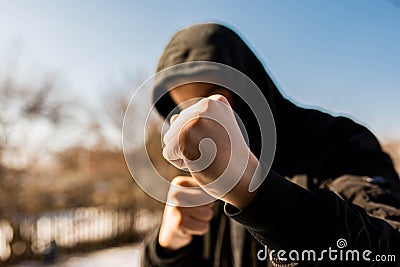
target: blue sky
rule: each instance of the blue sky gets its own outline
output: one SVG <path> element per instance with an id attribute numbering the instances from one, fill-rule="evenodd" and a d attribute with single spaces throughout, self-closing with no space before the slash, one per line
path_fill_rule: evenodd
<path id="1" fill-rule="evenodd" d="M 65 0 L 7 1 L 1 0 L 0 5 L 0 63 L 3 67 L 11 46 L 16 43 L 20 44 L 21 73 L 33 80 L 42 72 L 54 72 L 64 80 L 72 94 L 89 102 L 96 102 L 97 96 L 111 83 L 139 73 L 144 79 L 154 71 L 158 58 L 169 39 L 177 30 L 193 23 L 211 21 L 221 22 L 237 30 L 261 59 L 280 89 L 287 97 L 304 106 L 316 107 L 334 114 L 344 114 L 367 126 L 383 140 L 400 139 L 400 51 L 400 6 L 394 0 L 304 1 L 144 1 Z"/>

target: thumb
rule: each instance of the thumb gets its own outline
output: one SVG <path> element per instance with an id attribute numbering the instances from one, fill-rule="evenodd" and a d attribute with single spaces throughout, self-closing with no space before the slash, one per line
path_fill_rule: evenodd
<path id="1" fill-rule="evenodd" d="M 230 106 L 230 104 L 228 100 L 222 95 L 218 94 L 214 94 L 216 95 L 212 95 L 208 97 L 210 99 L 220 101 L 226 104 L 226 105 Z"/>
<path id="2" fill-rule="evenodd" d="M 167 199 L 167 204 L 172 206 L 183 207 L 197 207 L 215 201 L 215 198 L 210 195 L 201 188 L 193 177 L 189 176 L 176 176 L 172 181 L 168 193 Z"/>

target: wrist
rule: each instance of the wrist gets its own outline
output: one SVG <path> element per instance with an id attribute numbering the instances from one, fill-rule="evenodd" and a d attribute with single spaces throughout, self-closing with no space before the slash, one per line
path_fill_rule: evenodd
<path id="1" fill-rule="evenodd" d="M 254 198 L 258 190 L 251 192 L 250 191 L 249 187 L 253 177 L 257 179 L 259 174 L 256 173 L 258 164 L 257 158 L 252 154 L 250 154 L 247 166 L 242 178 L 241 178 L 237 184 L 229 193 L 222 197 L 222 200 L 242 210 L 248 206 Z"/>
<path id="2" fill-rule="evenodd" d="M 172 252 L 180 249 L 184 247 L 190 243 L 192 239 L 192 236 L 181 233 L 181 234 L 178 232 L 171 229 L 165 230 L 167 229 L 163 229 L 163 226 L 161 226 L 158 239 L 158 243 L 159 245 L 164 251 L 168 252 Z"/>

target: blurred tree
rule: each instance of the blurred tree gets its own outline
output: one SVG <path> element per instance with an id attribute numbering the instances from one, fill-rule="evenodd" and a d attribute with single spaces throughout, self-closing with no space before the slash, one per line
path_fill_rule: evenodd
<path id="1" fill-rule="evenodd" d="M 125 113 L 127 109 L 132 96 L 147 77 L 143 71 L 138 70 L 131 74 L 123 75 L 118 79 L 114 79 L 102 95 L 102 109 L 99 117 L 101 120 L 102 129 L 108 137 L 110 142 L 117 150 L 121 151 L 121 135 Z M 138 113 L 138 119 L 145 107 L 141 106 L 142 107 L 133 107 Z M 131 124 L 124 126 L 135 132 L 139 132 L 132 123 Z"/>
<path id="2" fill-rule="evenodd" d="M 26 173 L 34 169 L 37 164 L 43 160 L 48 149 L 47 145 L 49 134 L 54 133 L 54 129 L 57 129 L 67 115 L 66 107 L 63 103 L 57 96 L 54 78 L 50 76 L 44 77 L 43 82 L 36 85 L 32 84 L 24 84 L 19 80 L 15 74 L 4 71 L 0 76 L 0 183 L 0 187 L 3 191 L 0 209 L 5 216 L 9 217 L 20 209 L 19 202 L 22 180 L 26 177 Z"/>
<path id="3" fill-rule="evenodd" d="M 71 96 L 67 87 L 60 84 L 59 77 L 53 74 L 36 75 L 32 80 L 30 74 L 20 75 L 17 68 L 18 60 L 0 61 L 0 218 L 8 220 L 16 231 L 24 218 L 35 218 L 44 213 L 54 211 L 61 212 L 69 208 L 99 206 L 117 210 L 138 211 L 144 209 L 155 211 L 161 209 L 162 205 L 145 194 L 134 182 L 126 166 L 121 147 L 121 132 L 124 115 L 132 93 L 143 77 L 139 75 L 125 80 L 99 96 L 102 104 L 92 109 L 77 100 L 69 100 Z M 159 153 L 159 132 L 150 131 L 151 150 Z M 135 155 L 137 163 L 144 159 L 142 155 Z M 156 129 L 155 124 L 150 124 L 150 129 Z M 131 130 L 135 131 L 134 125 L 130 125 Z M 158 134 L 157 141 L 152 137 Z"/>
<path id="4" fill-rule="evenodd" d="M 38 140 L 46 138 L 38 138 L 40 134 L 46 135 L 49 129 L 56 129 L 63 121 L 67 117 L 66 104 L 60 99 L 56 97 L 56 90 L 54 81 L 52 77 L 46 77 L 43 83 L 36 85 L 29 85 L 21 84 L 9 74 L 0 81 L 0 165 L 4 167 L 11 167 L 15 165 L 26 168 L 37 162 L 38 158 L 34 157 L 26 158 L 28 154 L 36 156 L 39 151 L 30 151 L 31 148 L 45 149 L 47 146 L 38 146 Z M 40 140 L 43 142 L 48 142 L 48 140 Z"/>

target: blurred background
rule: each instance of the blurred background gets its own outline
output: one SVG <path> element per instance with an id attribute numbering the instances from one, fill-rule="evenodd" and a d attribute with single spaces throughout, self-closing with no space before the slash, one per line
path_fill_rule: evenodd
<path id="1" fill-rule="evenodd" d="M 0 0 L 0 266 L 138 266 L 140 242 L 158 223 L 161 217 L 163 205 L 145 194 L 133 180 L 126 166 L 122 152 L 121 135 L 123 116 L 130 99 L 138 88 L 155 70 L 158 58 L 169 39 L 177 30 L 197 22 L 220 22 L 238 31 L 261 59 L 284 95 L 301 106 L 317 108 L 335 115 L 345 115 L 366 126 L 378 136 L 384 148 L 394 159 L 396 166 L 400 169 L 400 75 L 400 36 L 398 32 L 400 24 L 400 2 L 395 0 L 381 1 L 254 1 L 250 3 L 225 1 L 148 1 L 62 0 L 10 1 Z M 172 178 L 179 172 L 162 160 L 159 133 L 160 120 L 154 120 L 147 147 L 156 165 Z M 138 152 L 134 155 L 139 169 L 144 156 Z M 137 106 L 139 116 L 145 107 Z M 138 142 L 137 151 L 144 145 Z M 142 98 L 150 97 L 148 91 Z M 144 175 L 152 172 L 141 170 Z"/>

